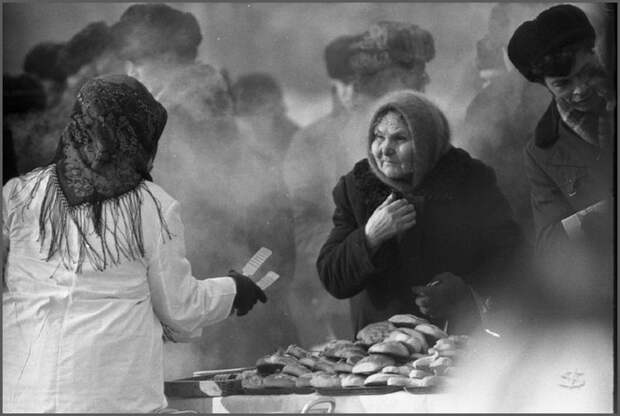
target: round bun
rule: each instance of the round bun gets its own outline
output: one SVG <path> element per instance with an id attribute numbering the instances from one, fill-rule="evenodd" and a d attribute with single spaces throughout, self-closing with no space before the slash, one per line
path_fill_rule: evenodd
<path id="1" fill-rule="evenodd" d="M 380 354 L 385 354 L 394 357 L 398 359 L 404 359 L 408 358 L 410 354 L 409 350 L 403 343 L 395 341 L 385 341 L 372 345 L 369 349 L 369 353 Z"/>
<path id="2" fill-rule="evenodd" d="M 397 314 L 389 318 L 388 321 L 393 324 L 397 327 L 401 327 L 414 328 L 418 325 L 424 323 L 428 323 L 428 320 L 411 314 Z"/>
<path id="3" fill-rule="evenodd" d="M 424 323 L 416 326 L 415 330 L 424 334 L 432 337 L 436 339 L 445 338 L 449 337 L 447 333 L 436 326 L 432 324 L 428 323 Z"/>
<path id="4" fill-rule="evenodd" d="M 263 377 L 263 387 L 270 388 L 295 388 L 296 384 L 296 377 L 286 374 L 279 373 L 277 374 L 273 374 Z"/>
<path id="5" fill-rule="evenodd" d="M 364 380 L 365 382 L 366 378 L 367 377 L 355 374 L 346 374 L 348 375 L 344 375 L 341 379 L 341 383 L 342 387 L 360 387 L 364 385 Z"/>
<path id="6" fill-rule="evenodd" d="M 379 354 L 372 354 L 366 357 L 365 357 L 353 366 L 352 373 L 357 374 L 370 374 L 378 372 L 382 369 L 387 366 L 392 366 L 395 364 L 395 360 L 387 355 Z"/>
<path id="7" fill-rule="evenodd" d="M 380 321 L 382 322 L 373 323 L 369 324 L 363 328 L 357 333 L 356 338 L 358 340 L 364 345 L 369 346 L 382 341 L 396 328 L 393 324 L 387 321 Z"/>
<path id="8" fill-rule="evenodd" d="M 394 375 L 393 374 L 381 373 L 370 374 L 365 380 L 363 385 L 368 386 L 387 385 L 387 381 L 390 377 L 394 377 Z"/>
<path id="9" fill-rule="evenodd" d="M 338 375 L 334 374 L 330 374 L 323 372 L 315 372 L 312 377 L 310 381 L 311 386 L 317 388 L 341 388 L 341 379 Z"/>

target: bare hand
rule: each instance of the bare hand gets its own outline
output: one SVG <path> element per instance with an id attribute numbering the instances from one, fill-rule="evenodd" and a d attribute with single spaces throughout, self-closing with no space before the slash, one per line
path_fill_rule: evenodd
<path id="1" fill-rule="evenodd" d="M 376 248 L 397 234 L 410 228 L 416 224 L 416 213 L 414 205 L 410 203 L 405 199 L 396 199 L 392 192 L 380 206 L 376 208 L 366 224 L 365 229 L 365 235 L 369 246 L 371 250 Z"/>

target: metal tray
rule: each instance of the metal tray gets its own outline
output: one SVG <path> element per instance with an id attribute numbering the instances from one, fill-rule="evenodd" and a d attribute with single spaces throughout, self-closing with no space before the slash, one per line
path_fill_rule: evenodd
<path id="1" fill-rule="evenodd" d="M 359 387 L 330 388 L 314 388 L 318 394 L 329 396 L 361 395 L 373 395 L 386 394 L 395 392 L 399 391 L 403 391 L 403 387 L 397 386 L 363 386 Z"/>
<path id="2" fill-rule="evenodd" d="M 248 395 L 274 395 L 297 394 L 309 394 L 314 393 L 315 389 L 311 387 L 289 388 L 267 387 L 248 388 L 244 387 L 243 390 L 243 394 Z"/>

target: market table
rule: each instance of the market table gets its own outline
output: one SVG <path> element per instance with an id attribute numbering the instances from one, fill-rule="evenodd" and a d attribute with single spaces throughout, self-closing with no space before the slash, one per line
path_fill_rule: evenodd
<path id="1" fill-rule="evenodd" d="M 203 398 L 182 398 L 168 397 L 169 407 L 180 410 L 194 410 L 200 413 L 300 413 L 304 406 L 318 399 L 333 399 L 335 406 L 333 411 L 337 413 L 447 413 L 457 411 L 458 407 L 454 396 L 447 393 L 425 394 L 413 394 L 403 391 L 388 394 L 374 395 L 328 396 L 315 393 L 309 394 L 267 395 L 235 395 L 223 397 Z M 314 412 L 327 411 L 327 406 L 323 404 L 318 404 L 313 407 Z"/>

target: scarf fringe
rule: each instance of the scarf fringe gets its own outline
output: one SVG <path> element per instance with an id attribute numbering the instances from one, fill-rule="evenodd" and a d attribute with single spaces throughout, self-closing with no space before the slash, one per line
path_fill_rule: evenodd
<path id="1" fill-rule="evenodd" d="M 46 262 L 58 254 L 65 269 L 72 269 L 74 264 L 76 272 L 81 272 L 85 260 L 100 272 L 111 266 L 116 266 L 125 260 L 132 261 L 145 257 L 141 209 L 144 195 L 148 195 L 155 205 L 161 225 L 160 229 L 162 240 L 173 238 L 162 213 L 160 201 L 150 192 L 144 180 L 135 188 L 119 196 L 95 203 L 84 203 L 74 206 L 69 205 L 58 182 L 54 166 L 52 165 L 39 216 L 39 240 L 41 244 L 41 251 L 45 250 L 46 243 L 49 239 L 49 248 L 46 255 Z M 23 206 L 24 209 L 29 209 L 42 180 L 48 175 L 39 175 Z M 74 238 L 77 238 L 77 252 L 71 249 Z"/>

